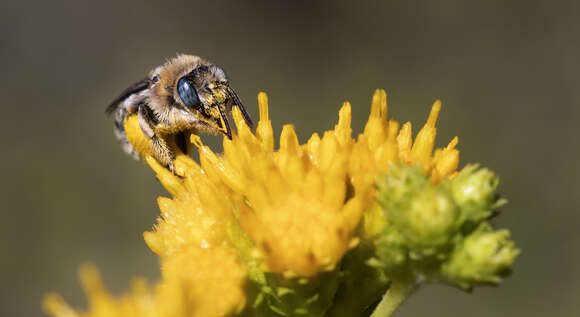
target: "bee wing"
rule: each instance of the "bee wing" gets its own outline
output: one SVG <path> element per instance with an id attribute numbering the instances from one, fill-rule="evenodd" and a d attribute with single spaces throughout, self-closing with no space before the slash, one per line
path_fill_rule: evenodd
<path id="1" fill-rule="evenodd" d="M 131 95 L 146 89 L 150 86 L 150 79 L 146 78 L 142 80 L 135 83 L 126 89 L 107 107 L 105 111 L 106 114 L 111 114 L 117 109 L 118 105 Z"/>

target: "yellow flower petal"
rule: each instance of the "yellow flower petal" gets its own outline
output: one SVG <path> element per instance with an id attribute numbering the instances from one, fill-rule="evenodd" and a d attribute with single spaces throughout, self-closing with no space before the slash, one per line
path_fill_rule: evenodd
<path id="1" fill-rule="evenodd" d="M 431 155 L 433 150 L 436 133 L 435 125 L 441 108 L 441 101 L 437 100 L 434 104 L 432 108 L 428 119 L 425 125 L 419 132 L 414 142 L 411 150 L 411 154 L 414 160 L 421 165 L 426 172 L 430 169 L 430 165 Z"/>

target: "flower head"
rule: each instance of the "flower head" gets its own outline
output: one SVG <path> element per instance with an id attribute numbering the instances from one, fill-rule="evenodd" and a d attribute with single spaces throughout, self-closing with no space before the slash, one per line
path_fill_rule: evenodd
<path id="1" fill-rule="evenodd" d="M 290 276 L 311 276 L 322 270 L 332 270 L 352 242 L 352 233 L 358 223 L 362 210 L 361 195 L 347 196 L 347 172 L 349 153 L 340 149 L 341 145 L 335 133 L 325 133 L 322 138 L 314 134 L 305 146 L 301 146 L 292 125 L 283 126 L 278 152 L 273 150 L 272 129 L 268 117 L 267 100 L 264 93 L 259 96 L 260 120 L 256 135 L 252 134 L 238 113 L 233 112 L 240 136 L 230 141 L 224 138 L 224 155 L 216 155 L 203 145 L 200 150 L 200 159 L 203 167 L 214 182 L 224 184 L 228 190 L 227 195 L 241 227 L 254 246 L 258 256 L 263 260 L 265 270 Z"/>
<path id="2" fill-rule="evenodd" d="M 166 169 L 151 157 L 144 158 L 172 197 L 158 199 L 161 214 L 153 231 L 143 233 L 146 243 L 161 259 L 162 279 L 153 289 L 140 284 L 131 295 L 116 299 L 106 293 L 93 269 L 83 269 L 82 274 L 91 302 L 87 316 L 224 316 L 238 312 L 264 309 L 284 315 L 311 313 L 315 317 L 332 308 L 334 298 L 343 298 L 348 291 L 356 302 L 348 309 L 358 311 L 373 304 L 377 291 L 384 291 L 388 278 L 377 279 L 376 290 L 361 292 L 367 295 L 357 297 L 359 282 L 338 288 L 345 275 L 384 276 L 382 269 L 402 266 L 410 260 L 415 261 L 451 250 L 450 244 L 459 235 L 466 204 L 477 205 L 479 209 L 493 209 L 495 205 L 478 206 L 482 196 L 491 201 L 496 185 L 484 186 L 476 185 L 489 179 L 485 174 L 457 177 L 458 183 L 448 184 L 455 175 L 459 157 L 456 137 L 444 148 L 433 151 L 437 120 L 442 104 L 435 101 L 426 123 L 413 141 L 410 123 L 403 124 L 387 119 L 386 92 L 378 89 L 373 96 L 370 116 L 362 134 L 352 138 L 350 103 L 346 102 L 339 111 L 339 120 L 333 130 L 311 136 L 306 143 L 301 145 L 292 125 L 285 125 L 280 136 L 279 149 L 275 150 L 273 131 L 269 117 L 267 96 L 261 92 L 258 97 L 260 117 L 255 133 L 250 130 L 238 109 L 232 109 L 237 132 L 232 139 L 223 138 L 223 153 L 215 153 L 192 134 L 189 141 L 199 150 L 199 164 L 173 144 L 175 174 Z M 148 139 L 143 135 L 136 116 L 130 116 L 124 121 L 128 139 L 140 153 L 147 153 Z M 57 297 L 47 297 L 45 308 L 55 316 L 72 316 L 76 314 Z M 448 264 L 447 275 L 468 279 L 456 265 Z M 481 188 L 479 196 L 470 195 L 470 186 Z M 458 252 L 450 263 L 465 263 Z M 354 249 L 352 257 L 345 261 L 345 254 Z"/>

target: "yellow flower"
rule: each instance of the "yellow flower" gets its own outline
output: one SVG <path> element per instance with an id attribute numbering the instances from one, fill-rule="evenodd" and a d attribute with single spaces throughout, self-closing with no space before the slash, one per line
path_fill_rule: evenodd
<path id="1" fill-rule="evenodd" d="M 284 126 L 280 138 L 280 148 L 275 151 L 273 131 L 268 113 L 268 102 L 265 93 L 259 93 L 260 119 L 255 134 L 248 128 L 236 107 L 232 113 L 239 132 L 231 139 L 223 138 L 224 154 L 217 154 L 201 143 L 199 137 L 191 134 L 191 141 L 198 149 L 201 157 L 199 164 L 174 146 L 176 175 L 165 169 L 150 156 L 145 159 L 173 198 L 158 198 L 161 215 L 153 231 L 143 234 L 147 245 L 162 259 L 162 280 L 152 289 L 142 286 L 136 287 L 131 295 L 116 300 L 105 293 L 93 271 L 83 270 L 82 276 L 91 302 L 87 316 L 223 316 L 243 309 L 248 298 L 244 290 L 249 278 L 256 279 L 255 271 L 281 274 L 287 278 L 295 277 L 310 278 L 321 272 L 333 270 L 349 249 L 355 247 L 360 239 L 368 238 L 379 232 L 388 222 L 375 200 L 375 177 L 387 171 L 392 163 L 419 164 L 435 184 L 454 174 L 458 164 L 457 138 L 453 139 L 446 148 L 433 151 L 436 130 L 435 125 L 441 106 L 439 101 L 434 104 L 426 123 L 413 142 L 410 122 L 400 127 L 395 120 L 387 120 L 386 92 L 378 89 L 373 96 L 370 116 L 363 133 L 356 140 L 352 138 L 350 103 L 345 103 L 340 110 L 338 125 L 321 136 L 313 134 L 306 144 L 300 145 L 292 124 Z M 140 153 L 147 153 L 148 141 L 141 132 L 136 115 L 126 119 L 125 127 L 129 140 Z M 50 296 L 45 301 L 45 309 L 55 316 L 77 316 L 58 297 Z"/>
<path id="2" fill-rule="evenodd" d="M 289 125 L 283 126 L 279 151 L 274 151 L 271 125 L 268 119 L 267 99 L 264 93 L 259 96 L 260 120 L 255 136 L 246 126 L 239 113 L 233 112 L 240 136 L 231 141 L 224 138 L 224 155 L 216 155 L 206 147 L 200 147 L 200 158 L 203 168 L 214 183 L 225 185 L 229 191 L 226 197 L 230 197 L 231 207 L 242 229 L 255 247 L 258 255 L 265 263 L 265 270 L 290 276 L 311 276 L 322 270 L 331 270 L 352 243 L 352 232 L 357 225 L 362 211 L 362 204 L 360 196 L 347 197 L 347 172 L 349 152 L 341 150 L 341 145 L 335 133 L 325 133 L 322 138 L 315 134 L 305 146 L 300 146 L 293 127 Z"/>

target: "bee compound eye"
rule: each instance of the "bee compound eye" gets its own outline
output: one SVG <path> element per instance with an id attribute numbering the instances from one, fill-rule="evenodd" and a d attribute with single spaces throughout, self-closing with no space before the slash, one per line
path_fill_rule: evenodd
<path id="1" fill-rule="evenodd" d="M 199 98 L 197 92 L 190 81 L 186 77 L 182 77 L 178 82 L 178 93 L 185 106 L 192 108 L 198 108 L 200 103 Z"/>

